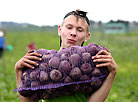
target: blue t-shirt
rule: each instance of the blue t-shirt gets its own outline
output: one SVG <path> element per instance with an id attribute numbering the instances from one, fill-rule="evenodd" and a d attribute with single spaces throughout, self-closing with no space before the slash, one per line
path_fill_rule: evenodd
<path id="1" fill-rule="evenodd" d="M 76 93 L 76 94 L 69 96 L 62 96 L 55 98 L 47 100 L 42 100 L 42 102 L 87 102 L 87 95 L 82 93 Z"/>
<path id="2" fill-rule="evenodd" d="M 0 37 L 0 48 L 2 48 L 2 50 L 5 46 L 5 38 L 4 37 Z"/>

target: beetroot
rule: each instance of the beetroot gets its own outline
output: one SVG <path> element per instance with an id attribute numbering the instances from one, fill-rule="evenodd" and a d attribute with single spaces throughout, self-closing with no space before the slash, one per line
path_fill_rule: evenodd
<path id="1" fill-rule="evenodd" d="M 67 76 L 64 80 L 65 83 L 69 83 L 73 82 L 72 78 L 69 76 Z"/>
<path id="2" fill-rule="evenodd" d="M 43 82 L 48 81 L 49 77 L 48 79 L 48 73 L 44 71 L 40 71 L 40 77 L 39 78 L 40 82 Z"/>
<path id="3" fill-rule="evenodd" d="M 35 80 L 39 78 L 39 71 L 35 70 L 36 71 L 32 71 L 30 74 L 30 78 L 31 80 Z"/>
<path id="4" fill-rule="evenodd" d="M 50 73 L 50 78 L 54 81 L 59 81 L 61 79 L 62 75 L 60 71 L 55 69 L 53 69 Z"/>
<path id="5" fill-rule="evenodd" d="M 40 82 L 36 81 L 32 81 L 31 83 L 31 87 L 36 87 L 40 86 Z"/>
<path id="6" fill-rule="evenodd" d="M 88 94 L 90 94 L 97 90 L 100 87 L 107 76 L 109 72 L 106 67 L 98 68 L 96 68 L 96 63 L 93 62 L 92 57 L 96 54 L 101 50 L 106 50 L 105 48 L 99 45 L 92 43 L 90 43 L 86 46 L 82 47 L 78 46 L 74 46 L 67 48 L 63 48 L 56 52 L 56 50 L 50 50 L 44 49 L 34 50 L 34 52 L 41 54 L 42 54 L 42 61 L 35 61 L 40 65 L 34 68 L 34 70 L 27 68 L 26 67 L 23 71 L 22 78 L 22 82 L 17 90 L 22 96 L 32 98 L 30 99 L 36 100 L 43 99 L 47 99 L 57 97 L 64 95 L 73 95 L 74 93 L 81 92 Z"/>
<path id="7" fill-rule="evenodd" d="M 60 56 L 61 61 L 66 60 L 68 61 L 69 59 L 69 53 L 65 53 L 61 55 L 61 58 Z"/>
<path id="8" fill-rule="evenodd" d="M 92 77 L 93 82 L 92 80 L 91 85 L 92 86 L 95 88 L 98 88 L 102 83 L 102 81 L 101 80 L 94 77 Z"/>
<path id="9" fill-rule="evenodd" d="M 81 55 L 80 56 L 87 51 L 85 49 L 84 47 L 79 47 L 77 51 L 77 54 Z"/>
<path id="10" fill-rule="evenodd" d="M 91 54 L 87 52 L 86 52 L 82 54 L 82 61 L 85 62 L 89 62 L 87 61 L 91 60 Z"/>
<path id="11" fill-rule="evenodd" d="M 102 75 L 101 71 L 99 70 L 101 69 L 96 68 L 95 67 L 91 73 L 92 76 L 98 77 Z"/>
<path id="12" fill-rule="evenodd" d="M 82 75 L 80 78 L 81 82 L 82 81 L 90 80 L 90 78 L 86 75 Z"/>
<path id="13" fill-rule="evenodd" d="M 71 66 L 69 62 L 67 61 L 61 61 L 59 66 L 59 70 L 64 73 L 69 73 L 71 69 Z"/>
<path id="14" fill-rule="evenodd" d="M 45 62 L 41 63 L 39 66 L 40 70 L 43 70 L 48 71 L 49 69 L 49 65 Z"/>
<path id="15" fill-rule="evenodd" d="M 53 68 L 58 68 L 60 62 L 58 57 L 54 57 L 50 59 L 49 62 L 49 66 Z"/>
<path id="16" fill-rule="evenodd" d="M 86 63 L 85 63 L 81 65 L 81 68 L 80 68 L 83 73 L 91 73 L 92 69 L 93 69 L 91 65 L 92 64 Z"/>
<path id="17" fill-rule="evenodd" d="M 79 68 L 77 67 L 76 67 L 71 70 L 69 75 L 74 79 L 76 79 L 80 78 L 82 74 Z"/>
<path id="18" fill-rule="evenodd" d="M 69 59 L 69 61 L 73 67 L 79 66 L 80 65 L 81 57 L 77 54 L 72 54 Z"/>

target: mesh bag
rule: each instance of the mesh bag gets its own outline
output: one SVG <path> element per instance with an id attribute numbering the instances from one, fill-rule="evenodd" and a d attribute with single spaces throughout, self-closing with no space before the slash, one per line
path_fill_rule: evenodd
<path id="1" fill-rule="evenodd" d="M 96 68 L 96 63 L 94 63 L 91 57 L 95 55 L 101 50 L 105 50 L 107 49 L 99 45 L 93 43 L 89 43 L 88 45 L 83 47 L 77 46 L 73 46 L 68 48 L 64 48 L 56 52 L 56 50 L 51 50 L 43 49 L 35 50 L 36 53 L 39 53 L 43 55 L 42 57 L 42 61 L 38 61 L 36 62 L 40 65 L 33 70 L 28 68 L 24 68 L 22 76 L 22 81 L 18 88 L 13 91 L 18 91 L 21 95 L 25 97 L 29 97 L 34 100 L 45 99 L 53 98 L 56 97 L 64 95 L 73 95 L 74 93 L 81 92 L 88 94 L 90 94 L 97 90 L 102 84 L 105 79 L 109 73 L 106 67 L 100 68 Z"/>

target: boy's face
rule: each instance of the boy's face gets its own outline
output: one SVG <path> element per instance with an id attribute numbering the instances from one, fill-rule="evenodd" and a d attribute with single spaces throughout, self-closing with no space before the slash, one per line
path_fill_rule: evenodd
<path id="1" fill-rule="evenodd" d="M 62 40 L 61 47 L 62 48 L 66 48 L 72 46 L 77 45 L 81 46 L 82 42 L 85 41 L 83 42 L 87 41 L 90 35 L 90 33 L 88 31 L 88 25 L 86 21 L 84 21 L 86 20 L 82 18 L 78 18 L 73 15 L 72 15 L 68 16 L 68 17 L 64 19 L 62 26 L 59 26 L 58 31 L 59 37 L 60 35 Z"/>

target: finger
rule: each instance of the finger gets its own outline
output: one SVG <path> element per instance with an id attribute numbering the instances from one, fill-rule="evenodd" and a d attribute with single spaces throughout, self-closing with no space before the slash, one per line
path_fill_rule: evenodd
<path id="1" fill-rule="evenodd" d="M 23 59 L 24 62 L 28 64 L 38 66 L 38 63 L 35 62 L 31 60 L 25 59 Z"/>
<path id="2" fill-rule="evenodd" d="M 105 63 L 97 64 L 96 67 L 110 67 L 111 65 L 111 63 L 107 62 L 109 63 Z"/>
<path id="3" fill-rule="evenodd" d="M 27 52 L 26 55 L 27 56 L 35 56 L 42 57 L 42 54 L 37 53 L 33 52 L 29 51 L 31 52 Z"/>
<path id="4" fill-rule="evenodd" d="M 42 59 L 42 58 L 34 56 L 26 56 L 24 57 L 25 59 L 34 60 L 41 61 Z"/>
<path id="5" fill-rule="evenodd" d="M 28 53 L 30 53 L 34 52 L 34 50 L 29 50 Z"/>
<path id="6" fill-rule="evenodd" d="M 111 54 L 105 50 L 102 50 L 100 51 L 95 55 L 106 55 Z"/>
<path id="7" fill-rule="evenodd" d="M 35 56 L 42 57 L 42 54 L 37 53 L 33 52 L 34 53 L 29 53 L 30 56 Z"/>
<path id="8" fill-rule="evenodd" d="M 101 58 L 106 59 L 111 59 L 113 58 L 109 55 L 95 55 L 97 56 L 92 56 L 92 59 L 97 59 Z"/>
<path id="9" fill-rule="evenodd" d="M 35 67 L 27 63 L 23 63 L 22 65 L 27 67 L 31 69 L 35 69 L 33 68 Z"/>
<path id="10" fill-rule="evenodd" d="M 111 62 L 111 59 L 96 59 L 94 60 L 92 61 L 94 62 Z"/>

